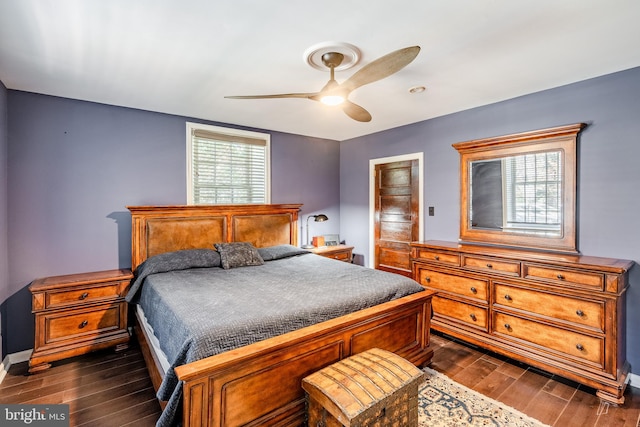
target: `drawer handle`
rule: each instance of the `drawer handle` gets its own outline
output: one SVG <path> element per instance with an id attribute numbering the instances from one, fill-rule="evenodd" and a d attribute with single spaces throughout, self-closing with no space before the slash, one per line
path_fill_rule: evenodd
<path id="1" fill-rule="evenodd" d="M 79 326 L 80 330 L 81 329 L 87 326 L 88 325 L 88 321 L 86 320 L 84 320 Z"/>
<path id="2" fill-rule="evenodd" d="M 512 297 L 508 294 L 507 294 L 503 297 L 508 301 L 512 301 Z"/>
<path id="3" fill-rule="evenodd" d="M 86 299 L 89 295 L 89 293 L 88 292 L 84 292 L 80 297 L 80 300 L 82 300 Z"/>
<path id="4" fill-rule="evenodd" d="M 472 293 L 477 294 L 477 289 L 475 287 L 471 287 L 470 289 Z"/>
<path id="5" fill-rule="evenodd" d="M 557 279 L 562 280 L 564 280 L 565 279 L 564 275 L 560 274 L 558 274 L 557 277 Z"/>
<path id="6" fill-rule="evenodd" d="M 476 315 L 472 313 L 471 315 L 470 313 L 470 318 L 474 321 L 478 320 L 477 319 Z"/>
<path id="7" fill-rule="evenodd" d="M 577 344 L 576 347 L 577 350 L 582 351 L 584 350 L 584 348 L 582 344 Z"/>
<path id="8" fill-rule="evenodd" d="M 430 283 L 430 277 L 425 277 L 424 279 L 426 283 Z"/>
<path id="9" fill-rule="evenodd" d="M 435 260 L 439 260 L 440 259 L 438 255 L 435 255 L 434 258 Z"/>
<path id="10" fill-rule="evenodd" d="M 511 328 L 510 324 L 506 323 L 504 325 L 505 329 L 509 330 L 510 332 Z"/>
<path id="11" fill-rule="evenodd" d="M 577 310 L 576 313 L 579 317 L 583 317 L 584 316 L 584 312 L 581 310 Z"/>
<path id="12" fill-rule="evenodd" d="M 492 265 L 491 263 L 487 263 L 486 266 L 486 267 L 490 269 L 494 267 Z"/>

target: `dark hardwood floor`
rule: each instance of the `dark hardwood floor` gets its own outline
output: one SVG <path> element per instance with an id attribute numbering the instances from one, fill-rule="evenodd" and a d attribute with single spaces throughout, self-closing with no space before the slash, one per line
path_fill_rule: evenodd
<path id="1" fill-rule="evenodd" d="M 625 394 L 625 403 L 621 406 L 601 404 L 594 390 L 487 351 L 444 336 L 433 334 L 431 340 L 434 351 L 431 368 L 445 374 L 457 382 L 520 411 L 553 427 L 585 427 L 589 426 L 640 427 L 640 389 L 627 387 Z"/>
<path id="2" fill-rule="evenodd" d="M 107 427 L 134 426 L 138 427 L 154 426 L 161 411 L 141 353 L 137 345 L 133 345 L 128 349 L 118 353 L 111 350 L 97 352 L 57 362 L 48 370 L 32 375 L 28 375 L 28 366 L 26 362 L 11 366 L 7 375 L 0 386 L 0 403 L 69 404 L 70 426 L 102 426 Z"/>
<path id="3" fill-rule="evenodd" d="M 0 403 L 39 403 L 48 404 L 65 403 L 70 405 L 71 426 L 103 426 L 107 427 L 136 426 L 153 426 L 158 418 L 160 409 L 140 352 L 135 344 L 129 349 L 119 353 L 102 351 L 54 363 L 49 370 L 33 375 L 27 375 L 27 363 L 12 365 L 0 388 Z M 435 352 L 430 367 L 483 394 L 502 402 L 552 426 L 563 427 L 609 426 L 622 427 L 640 427 L 640 389 L 628 388 L 625 394 L 626 403 L 622 406 L 601 405 L 593 390 L 485 351 L 439 335 L 433 335 L 432 342 Z"/>

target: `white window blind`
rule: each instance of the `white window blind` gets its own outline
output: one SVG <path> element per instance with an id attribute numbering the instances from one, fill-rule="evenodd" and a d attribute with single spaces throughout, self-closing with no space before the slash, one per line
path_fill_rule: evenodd
<path id="1" fill-rule="evenodd" d="M 266 134 L 190 123 L 188 127 L 188 193 L 189 201 L 194 204 L 257 204 L 270 202 L 269 179 L 269 150 L 270 136 Z"/>
<path id="2" fill-rule="evenodd" d="M 543 229 L 560 230 L 562 210 L 562 171 L 561 152 L 555 151 L 516 156 L 505 159 L 505 190 L 507 206 L 507 227 L 516 227 L 524 225 L 528 227 L 534 226 Z"/>

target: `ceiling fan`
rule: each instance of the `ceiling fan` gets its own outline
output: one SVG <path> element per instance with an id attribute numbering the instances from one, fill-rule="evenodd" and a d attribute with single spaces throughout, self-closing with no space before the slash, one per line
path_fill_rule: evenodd
<path id="1" fill-rule="evenodd" d="M 363 67 L 342 83 L 338 83 L 334 77 L 334 69 L 342 63 L 344 56 L 341 52 L 327 52 L 322 55 L 322 62 L 330 71 L 330 79 L 322 89 L 318 92 L 263 95 L 225 96 L 225 98 L 236 99 L 259 99 L 282 98 L 304 98 L 322 102 L 328 105 L 340 105 L 345 113 L 354 120 L 362 122 L 369 122 L 372 118 L 370 113 L 362 107 L 348 100 L 349 93 L 362 86 L 385 78 L 397 72 L 413 61 L 420 51 L 420 46 L 411 46 L 390 53 L 377 59 Z"/>

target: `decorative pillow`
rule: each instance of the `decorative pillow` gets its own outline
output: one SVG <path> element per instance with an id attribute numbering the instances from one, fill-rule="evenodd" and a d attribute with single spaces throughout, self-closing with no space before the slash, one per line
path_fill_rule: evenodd
<path id="1" fill-rule="evenodd" d="M 228 269 L 237 267 L 263 265 L 264 261 L 258 252 L 258 251 L 251 243 L 245 242 L 233 242 L 231 243 L 216 243 L 215 247 L 220 254 L 221 260 L 221 264 L 224 269 Z"/>
<path id="2" fill-rule="evenodd" d="M 292 245 L 286 244 L 262 248 L 257 248 L 258 252 L 264 261 L 268 261 L 295 256 L 298 255 L 311 253 L 310 251 L 303 249 L 297 247 Z"/>

